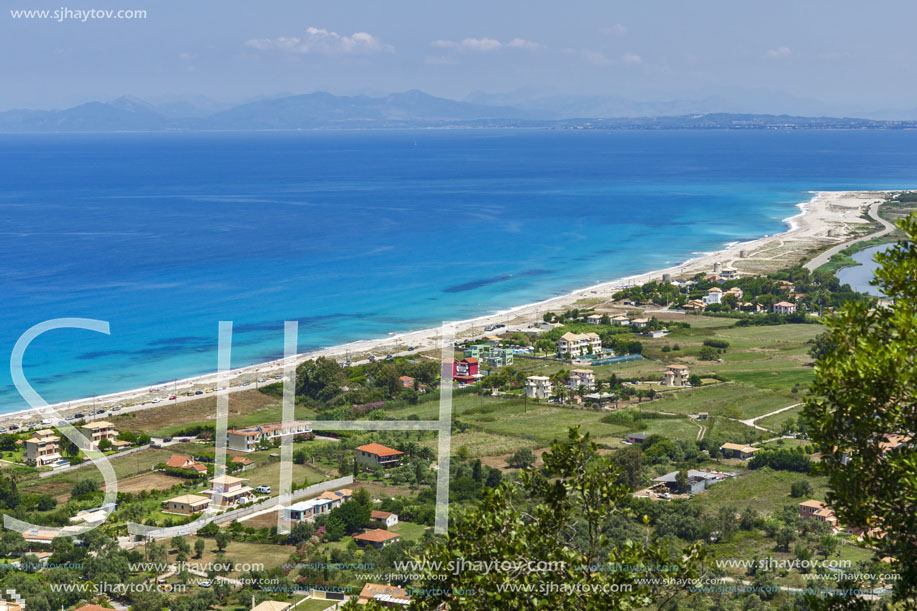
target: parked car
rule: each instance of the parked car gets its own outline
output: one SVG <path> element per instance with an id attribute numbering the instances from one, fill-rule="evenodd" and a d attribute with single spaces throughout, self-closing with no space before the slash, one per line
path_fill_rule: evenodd
<path id="1" fill-rule="evenodd" d="M 255 491 L 261 494 L 268 494 L 268 496 L 271 492 L 271 487 L 262 485 L 263 486 L 256 486 Z"/>
<path id="2" fill-rule="evenodd" d="M 169 400 L 177 400 L 177 396 L 173 395 L 169 397 Z"/>

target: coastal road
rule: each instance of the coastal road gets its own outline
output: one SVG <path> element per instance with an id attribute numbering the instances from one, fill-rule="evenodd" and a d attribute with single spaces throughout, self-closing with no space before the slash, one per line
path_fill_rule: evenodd
<path id="1" fill-rule="evenodd" d="M 828 262 L 832 256 L 854 244 L 871 239 L 883 236 L 894 230 L 894 225 L 878 215 L 879 202 L 869 206 L 868 213 L 870 217 L 881 224 L 883 229 L 875 233 L 842 243 L 831 248 L 820 254 L 803 266 L 811 272 Z"/>

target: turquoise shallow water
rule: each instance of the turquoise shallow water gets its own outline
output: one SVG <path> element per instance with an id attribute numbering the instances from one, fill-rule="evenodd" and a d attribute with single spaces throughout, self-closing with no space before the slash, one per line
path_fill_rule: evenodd
<path id="1" fill-rule="evenodd" d="M 26 374 L 46 400 L 57 401 L 118 391 L 213 371 L 218 320 L 234 320 L 233 367 L 269 360 L 282 353 L 282 320 L 299 319 L 302 350 L 464 319 L 554 296 L 583 286 L 669 265 L 732 242 L 781 231 L 811 190 L 917 187 L 917 133 L 900 131 L 822 132 L 731 131 L 587 132 L 527 130 L 428 130 L 259 134 L 144 134 L 0 136 L 0 290 L 0 359 L 6 360 L 17 337 L 31 325 L 55 317 L 80 316 L 111 321 L 111 336 L 69 329 L 39 338 L 26 356 Z M 0 370 L 0 412 L 24 408 L 4 365 Z"/>

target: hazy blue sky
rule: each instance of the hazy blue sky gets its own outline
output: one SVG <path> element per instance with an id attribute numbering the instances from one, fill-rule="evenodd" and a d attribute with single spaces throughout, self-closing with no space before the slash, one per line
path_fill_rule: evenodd
<path id="1" fill-rule="evenodd" d="M 917 17 L 917 4 L 911 0 L 864 2 L 809 0 L 570 0 L 565 2 L 532 0 L 391 0 L 302 1 L 171 0 L 71 1 L 5 0 L 10 9 L 144 9 L 147 19 L 68 21 L 14 19 L 5 9 L 0 18 L 0 108 L 61 106 L 130 94 L 147 98 L 200 95 L 233 102 L 283 92 L 380 93 L 418 88 L 437 95 L 460 99 L 474 91 L 505 92 L 524 87 L 547 93 L 603 94 L 645 99 L 745 96 L 765 101 L 776 95 L 822 100 L 829 109 L 917 108 L 917 52 L 913 32 Z"/>

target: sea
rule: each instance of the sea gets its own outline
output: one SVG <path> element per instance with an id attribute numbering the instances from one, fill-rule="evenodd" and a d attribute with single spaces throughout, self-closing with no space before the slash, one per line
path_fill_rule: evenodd
<path id="1" fill-rule="evenodd" d="M 545 299 L 600 282 L 669 266 L 730 244 L 779 232 L 815 190 L 917 188 L 917 133 L 910 131 L 732 131 L 444 130 L 312 131 L 273 133 L 155 133 L 0 135 L 0 361 L 7 362 L 15 343 L 32 325 L 67 316 L 109 321 L 110 335 L 75 329 L 54 330 L 37 337 L 24 356 L 24 375 L 46 401 L 61 402 L 156 384 L 215 371 L 218 321 L 233 321 L 233 368 L 275 359 L 283 353 L 283 320 L 299 320 L 299 347 L 302 352 L 462 320 Z M 0 413 L 28 407 L 13 386 L 8 366 L 0 365 Z"/>

